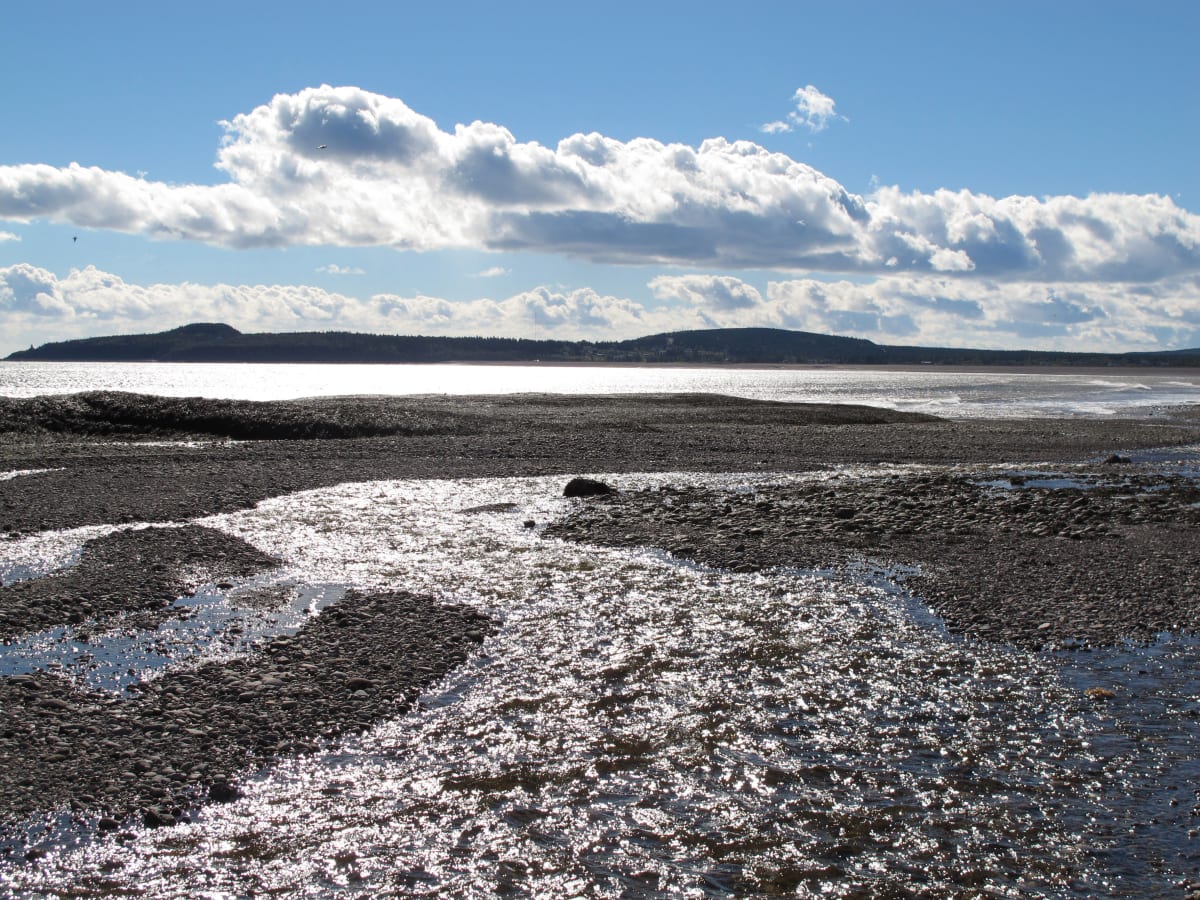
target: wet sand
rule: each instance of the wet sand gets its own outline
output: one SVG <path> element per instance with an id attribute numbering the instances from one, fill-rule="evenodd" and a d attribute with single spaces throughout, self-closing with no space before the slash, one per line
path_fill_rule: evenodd
<path id="1" fill-rule="evenodd" d="M 843 465 L 925 466 L 866 479 L 848 476 L 727 495 L 679 489 L 587 499 L 548 535 L 611 544 L 650 544 L 702 562 L 744 571 L 766 566 L 918 566 L 909 581 L 953 629 L 977 638 L 1032 647 L 1095 646 L 1200 625 L 1200 502 L 1193 481 L 1171 478 L 1158 464 L 1125 460 L 1143 449 L 1200 444 L 1196 414 L 1151 421 L 1089 420 L 950 421 L 865 407 L 779 404 L 709 396 L 363 398 L 262 404 L 146 398 L 108 394 L 0 402 L 0 473 L 44 470 L 0 481 L 0 539 L 77 526 L 145 522 L 166 526 L 93 541 L 74 570 L 0 588 L 5 639 L 20 634 L 23 616 L 36 628 L 73 623 L 89 627 L 117 614 L 161 617 L 189 570 L 201 566 L 215 581 L 272 565 L 252 547 L 187 523 L 208 514 L 247 508 L 268 497 L 350 481 L 563 474 L 656 471 L 821 473 Z M 328 608 L 295 635 L 269 642 L 253 658 L 167 674 L 129 701 L 80 691 L 50 673 L 0 680 L 0 818 L 12 852 L 38 853 L 26 830 L 29 814 L 63 809 L 115 831 L 129 821 L 169 825 L 196 803 L 235 795 L 238 772 L 394 715 L 462 659 L 491 626 L 467 611 L 406 594 L 398 584 L 393 594 L 351 595 Z M 1019 484 L 988 491 L 979 482 L 1044 469 L 1087 485 L 1050 491 Z M 411 635 L 409 642 L 383 641 L 394 633 Z"/>

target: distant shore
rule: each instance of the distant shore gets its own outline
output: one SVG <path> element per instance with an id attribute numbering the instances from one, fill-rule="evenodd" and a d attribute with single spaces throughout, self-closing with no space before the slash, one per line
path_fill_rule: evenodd
<path id="1" fill-rule="evenodd" d="M 1153 448 L 1200 446 L 1198 408 L 1155 421 L 1104 419 L 947 420 L 863 406 L 773 403 L 710 395 L 345 398 L 266 403 L 93 394 L 0 401 L 0 476 L 0 542 L 78 526 L 154 523 L 163 527 L 124 531 L 86 543 L 81 564 L 65 573 L 0 587 L 1 639 L 18 637 L 25 622 L 101 629 L 113 616 L 151 626 L 169 616 L 184 573 L 200 566 L 217 581 L 274 565 L 255 548 L 192 521 L 214 513 L 246 509 L 269 497 L 352 481 L 552 475 L 681 472 L 677 486 L 575 501 L 574 513 L 545 529 L 546 537 L 615 545 L 651 545 L 704 564 L 746 572 L 768 567 L 919 566 L 907 582 L 957 634 L 1031 648 L 1074 648 L 1150 639 L 1161 630 L 1200 630 L 1200 488 Z M 0 680 L 0 832 L 9 853 L 38 853 L 11 830 L 39 811 L 65 807 L 114 831 L 132 816 L 148 825 L 171 825 L 198 801 L 234 798 L 238 772 L 401 711 L 432 681 L 462 661 L 492 625 L 469 611 L 412 595 L 399 583 L 390 594 L 347 596 L 292 637 L 274 641 L 252 657 L 161 676 L 128 702 L 79 693 L 51 672 Z M 686 472 L 751 472 L 767 477 L 750 492 L 688 489 Z M 69 732 L 84 749 L 71 756 L 58 737 Z M 1038 475 L 1054 475 L 1065 487 L 1039 488 Z M 426 642 L 389 639 L 403 633 L 437 635 Z"/>
<path id="2" fill-rule="evenodd" d="M 461 337 L 323 332 L 244 333 L 224 323 L 193 323 L 155 334 L 128 334 L 66 340 L 14 352 L 7 359 L 55 361 L 297 362 L 318 363 L 355 362 L 427 363 L 469 360 L 480 362 L 525 362 L 541 360 L 622 363 L 695 363 L 715 365 L 743 363 L 950 364 L 1200 366 L 1200 349 L 1117 353 L 881 345 L 865 339 L 775 328 L 720 328 L 671 332 L 618 341 L 581 341 L 544 338 Z"/>
<path id="3" fill-rule="evenodd" d="M 98 366 L 131 365 L 192 366 L 217 365 L 347 366 L 355 365 L 431 367 L 435 366 L 581 368 L 691 370 L 708 369 L 791 371 L 837 371 L 947 373 L 961 374 L 1078 375 L 1110 376 L 1114 375 L 1178 377 L 1200 381 L 1200 366 L 1142 365 L 994 364 L 956 363 L 836 363 L 633 361 L 532 359 L 528 360 L 489 360 L 451 359 L 432 361 L 272 361 L 224 361 L 216 360 L 194 361 L 170 360 L 116 361 L 80 360 L 32 360 L 0 358 L 0 366 L 61 365 L 93 365 Z"/>

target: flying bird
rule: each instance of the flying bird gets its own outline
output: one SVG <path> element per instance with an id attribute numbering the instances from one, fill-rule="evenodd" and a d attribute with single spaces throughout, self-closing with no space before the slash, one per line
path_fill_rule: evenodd
<path id="1" fill-rule="evenodd" d="M 76 240 L 78 240 L 77 236 L 73 236 L 73 243 L 78 241 Z"/>
<path id="2" fill-rule="evenodd" d="M 320 144 L 322 145 L 318 145 L 317 150 L 322 150 L 327 149 L 327 144 Z"/>

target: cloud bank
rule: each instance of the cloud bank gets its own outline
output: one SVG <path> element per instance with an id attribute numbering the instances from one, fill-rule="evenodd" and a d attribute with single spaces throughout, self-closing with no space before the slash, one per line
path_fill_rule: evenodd
<path id="1" fill-rule="evenodd" d="M 1200 347 L 1200 277 L 1193 275 L 1150 284 L 1005 282 L 911 275 L 881 278 L 866 283 L 805 278 L 769 282 L 764 295 L 738 280 L 714 275 L 659 276 L 649 285 L 659 299 L 682 301 L 707 321 L 708 327 L 763 326 L 863 337 L 887 344 L 996 348 L 1073 349 L 1117 352 Z M 731 307 L 729 296 L 746 301 Z"/>
<path id="2" fill-rule="evenodd" d="M 647 285 L 657 304 L 603 294 L 589 288 L 569 289 L 536 288 L 504 297 L 457 301 L 423 295 L 376 294 L 361 298 L 304 285 L 134 284 L 92 267 L 72 271 L 64 278 L 25 263 L 0 269 L 0 313 L 8 333 L 36 343 L 98 334 L 160 331 L 193 321 L 224 321 L 244 331 L 347 330 L 384 333 L 610 340 L 692 328 L 762 326 L 854 335 L 893 344 L 1062 349 L 1121 350 L 1200 346 L 1200 276 L 1190 275 L 1153 284 L 998 282 L 914 275 L 880 278 L 868 283 L 800 278 L 768 282 L 764 290 L 729 275 L 688 274 L 656 277 Z M 0 344 L 2 354 L 22 348 Z"/>
<path id="3" fill-rule="evenodd" d="M 193 321 L 221 321 L 248 332 L 324 330 L 433 335 L 481 335 L 573 339 L 606 339 L 638 335 L 669 328 L 666 317 L 656 319 L 638 303 L 587 289 L 559 290 L 541 287 L 499 299 L 484 298 L 468 301 L 453 301 L 425 295 L 404 296 L 382 293 L 362 298 L 307 285 L 135 284 L 91 266 L 74 270 L 61 279 L 47 270 L 24 263 L 0 268 L 0 317 L 8 324 L 7 333 L 35 343 L 106 333 L 143 333 L 169 329 Z M 0 354 L 22 348 L 18 345 L 3 346 L 0 340 Z"/>
<path id="4" fill-rule="evenodd" d="M 447 131 L 398 100 L 356 88 L 324 86 L 284 95 L 228 121 L 215 164 L 226 180 L 216 185 L 175 185 L 85 166 L 0 166 L 0 219 L 21 222 L 40 220 L 239 248 L 301 245 L 386 246 L 408 250 L 459 248 L 548 252 L 605 262 L 870 274 L 920 274 L 1019 282 L 1151 282 L 1200 272 L 1200 218 L 1156 194 L 996 198 L 967 191 L 905 192 L 890 186 L 859 196 L 810 166 L 751 142 L 712 138 L 695 147 L 640 138 L 624 142 L 595 133 L 570 135 L 553 147 L 518 140 L 502 125 L 478 121 Z M 832 100 L 810 87 L 797 92 L 793 122 L 814 129 L 836 116 Z"/>

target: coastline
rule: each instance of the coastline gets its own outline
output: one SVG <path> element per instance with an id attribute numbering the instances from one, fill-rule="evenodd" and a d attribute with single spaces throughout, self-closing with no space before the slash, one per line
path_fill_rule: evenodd
<path id="1" fill-rule="evenodd" d="M 342 398 L 283 403 L 189 401 L 185 409 L 157 398 L 129 398 L 80 412 L 77 397 L 5 402 L 0 435 L 0 473 L 39 470 L 0 481 L 0 542 L 47 530 L 138 523 L 175 527 L 135 531 L 138 553 L 106 552 L 103 538 L 84 546 L 86 566 L 0 588 L 0 604 L 35 602 L 42 625 L 134 614 L 154 620 L 178 593 L 183 569 L 201 562 L 215 579 L 271 565 L 262 555 L 187 523 L 209 514 L 248 508 L 269 497 L 346 482 L 401 478 L 458 478 L 688 471 L 780 473 L 780 483 L 737 494 L 667 490 L 586 499 L 545 535 L 602 544 L 656 546 L 683 558 L 740 571 L 782 566 L 896 565 L 922 568 L 910 584 L 951 629 L 970 638 L 1036 649 L 1100 647 L 1200 626 L 1200 499 L 1193 479 L 1173 479 L 1171 467 L 1137 451 L 1200 444 L 1200 424 L 1193 413 L 1169 420 L 1036 419 L 951 421 L 869 407 L 783 404 L 706 395 L 578 397 L 523 395 L 482 397 Z M 252 662 L 163 677 L 122 712 L 48 674 L 1 679 L 6 738 L 0 748 L 0 822 L 13 829 L 35 812 L 61 806 L 115 831 L 132 817 L 147 825 L 170 825 L 198 801 L 235 797 L 238 772 L 406 709 L 421 690 L 459 662 L 491 625 L 461 610 L 400 594 L 349 598 L 334 604 L 294 637 L 268 643 Z M 96 751 L 74 766 L 59 737 L 73 733 Z M 204 729 L 203 721 L 231 722 L 252 706 L 256 727 Z M 230 440 L 243 427 L 292 436 L 261 440 Z M 396 632 L 439 636 L 405 645 L 379 643 Z M 1079 485 L 1042 490 L 1030 474 L 1050 475 Z M 78 608 L 78 598 L 97 596 L 130 606 Z M 364 672 L 345 665 L 367 650 L 380 667 Z M 7 850 L 28 853 L 23 835 L 7 831 Z M 315 702 L 323 730 L 296 711 Z M 384 692 L 379 686 L 397 669 L 409 673 Z M 327 671 L 330 678 L 296 682 L 297 673 Z M 117 714 L 124 738 L 105 738 Z M 161 563 L 156 582 L 139 559 Z M 988 479 L 1009 481 L 1002 491 L 979 485 Z M 354 627 L 330 627 L 341 616 Z"/>
<path id="2" fill-rule="evenodd" d="M 424 367 L 447 366 L 477 368 L 510 368 L 533 367 L 552 369 L 557 368 L 724 370 L 910 372 L 928 374 L 943 372 L 948 374 L 1083 375 L 1130 375 L 1200 378 L 1200 366 L 1168 365 L 975 364 L 971 363 L 835 363 L 720 362 L 589 360 L 441 360 L 429 362 L 360 361 L 264 362 L 182 361 L 169 360 L 127 361 L 78 360 L 74 361 L 20 360 L 0 358 L 0 366 L 78 365 L 104 367 L 115 365 L 191 366 L 261 366 L 399 366 Z"/>

